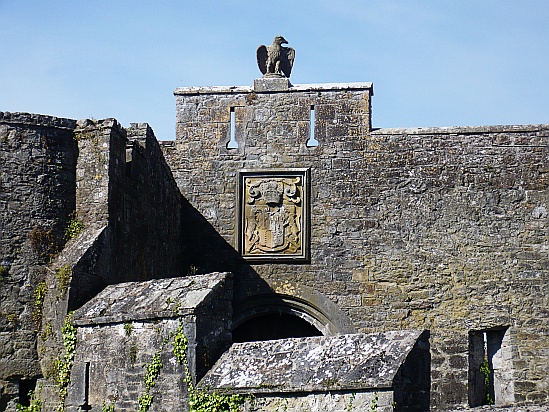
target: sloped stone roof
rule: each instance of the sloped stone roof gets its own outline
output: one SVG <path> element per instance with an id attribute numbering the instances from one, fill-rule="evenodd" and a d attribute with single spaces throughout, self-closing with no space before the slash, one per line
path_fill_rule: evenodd
<path id="1" fill-rule="evenodd" d="M 233 392 L 250 392 L 254 393 L 344 390 L 392 387 L 394 377 L 422 332 L 418 330 L 404 330 L 369 334 L 355 334 L 321 337 L 298 338 L 233 344 L 201 381 L 200 386 L 206 388 L 227 390 Z"/>
<path id="2" fill-rule="evenodd" d="M 160 279 L 141 282 L 131 282 L 116 284 L 108 286 L 94 298 L 77 310 L 73 316 L 74 323 L 80 326 L 84 325 L 101 324 L 170 317 L 194 313 L 196 309 L 210 300 L 213 295 L 213 291 L 221 287 L 230 274 L 217 272 L 212 274 L 190 276 L 178 278 Z"/>

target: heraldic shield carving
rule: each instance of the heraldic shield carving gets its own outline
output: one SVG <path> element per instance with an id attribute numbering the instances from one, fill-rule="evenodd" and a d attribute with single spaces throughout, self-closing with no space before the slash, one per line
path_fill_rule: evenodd
<path id="1" fill-rule="evenodd" d="M 309 220 L 308 211 L 308 184 L 309 176 L 308 169 L 294 169 L 290 170 L 256 171 L 240 171 L 239 216 L 239 250 L 244 258 L 267 260 L 308 260 L 308 224 Z"/>

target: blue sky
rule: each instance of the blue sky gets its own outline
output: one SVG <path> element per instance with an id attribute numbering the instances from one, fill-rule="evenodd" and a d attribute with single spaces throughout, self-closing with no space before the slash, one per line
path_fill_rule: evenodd
<path id="1" fill-rule="evenodd" d="M 149 1 L 105 0 L 36 1 L 0 0 L 0 111 L 24 111 L 77 119 L 115 117 L 126 127 L 131 122 L 149 122 L 160 140 L 174 139 L 175 122 L 174 88 L 182 86 L 250 85 L 261 75 L 254 58 L 257 45 L 270 43 L 275 35 L 282 34 L 297 52 L 291 79 L 293 84 L 361 81 L 374 83 L 373 127 L 414 127 L 549 123 L 549 0 L 399 0 L 349 0 L 345 1 L 311 0 L 246 1 L 242 0 Z"/>

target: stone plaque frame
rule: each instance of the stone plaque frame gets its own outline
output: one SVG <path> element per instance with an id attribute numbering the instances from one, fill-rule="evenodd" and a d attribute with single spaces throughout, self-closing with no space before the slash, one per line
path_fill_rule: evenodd
<path id="1" fill-rule="evenodd" d="M 237 249 L 243 258 L 247 260 L 271 262 L 310 262 L 310 168 L 295 168 L 291 169 L 241 170 L 238 175 L 237 240 Z"/>

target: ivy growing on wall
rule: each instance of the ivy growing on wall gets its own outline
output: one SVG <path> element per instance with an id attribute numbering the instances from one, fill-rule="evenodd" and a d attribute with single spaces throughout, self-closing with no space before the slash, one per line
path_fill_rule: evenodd
<path id="1" fill-rule="evenodd" d="M 186 354 L 188 347 L 188 340 L 184 333 L 182 320 L 174 336 L 173 352 L 179 364 L 183 365 L 185 369 L 185 380 L 188 386 L 189 406 L 189 412 L 238 412 L 241 406 L 248 400 L 252 400 L 252 395 L 236 394 L 223 394 L 213 391 L 212 392 L 199 389 L 193 383 L 189 368 L 188 360 Z"/>
<path id="2" fill-rule="evenodd" d="M 217 392 L 206 391 L 195 387 L 190 373 L 188 361 L 186 353 L 188 349 L 188 339 L 184 333 L 183 322 L 180 318 L 178 329 L 169 336 L 163 343 L 162 347 L 154 354 L 153 358 L 149 364 L 144 365 L 146 370 L 144 379 L 145 387 L 145 392 L 138 398 L 139 412 L 146 412 L 151 407 L 153 400 L 153 396 L 149 390 L 154 387 L 163 365 L 160 356 L 165 344 L 172 340 L 173 348 L 173 353 L 178 363 L 184 367 L 185 381 L 188 387 L 189 407 L 189 412 L 238 412 L 243 404 L 248 400 L 252 400 L 252 395 L 236 394 L 221 394 Z"/>
<path id="3" fill-rule="evenodd" d="M 56 370 L 55 379 L 58 386 L 59 394 L 59 404 L 57 408 L 59 412 L 65 411 L 64 403 L 67 395 L 67 391 L 70 380 L 70 374 L 74 361 L 74 357 L 77 341 L 77 332 L 72 322 L 72 318 L 73 312 L 69 312 L 66 317 L 62 329 L 62 335 L 65 352 L 63 356 L 55 362 L 55 368 Z"/>
<path id="4" fill-rule="evenodd" d="M 44 330 L 40 335 L 42 341 L 47 341 L 52 335 L 53 337 L 53 327 L 51 323 L 52 322 L 47 322 L 45 326 Z"/>
<path id="5" fill-rule="evenodd" d="M 346 407 L 346 412 L 351 412 L 353 409 L 353 404 L 356 397 L 356 393 L 352 392 L 354 393 L 351 393 L 349 401 Z"/>
<path id="6" fill-rule="evenodd" d="M 138 399 L 139 408 L 139 412 L 147 412 L 151 405 L 152 405 L 153 397 L 150 393 L 150 389 L 154 387 L 157 379 L 163 366 L 160 355 L 164 345 L 154 354 L 153 358 L 149 364 L 145 365 L 146 371 L 144 379 L 145 387 L 145 392 Z"/>
<path id="7" fill-rule="evenodd" d="M 493 405 L 494 401 L 490 393 L 490 375 L 492 372 L 489 366 L 489 364 L 488 359 L 485 358 L 481 364 L 479 370 L 480 368 L 480 372 L 484 375 L 484 381 L 485 393 L 484 404 L 487 405 Z"/>
<path id="8" fill-rule="evenodd" d="M 67 291 L 70 284 L 71 279 L 72 271 L 68 264 L 66 264 L 56 270 L 55 273 L 55 277 L 57 280 L 59 287 L 60 292 L 64 295 Z"/>
<path id="9" fill-rule="evenodd" d="M 378 392 L 375 392 L 370 404 L 370 409 L 372 412 L 376 412 L 378 409 L 378 402 L 379 398 L 378 396 Z"/>
<path id="10" fill-rule="evenodd" d="M 44 301 L 47 291 L 47 286 L 44 281 L 40 281 L 36 287 L 33 294 L 34 296 L 34 305 L 33 309 L 32 318 L 36 323 L 40 322 L 42 315 L 42 310 Z"/>

